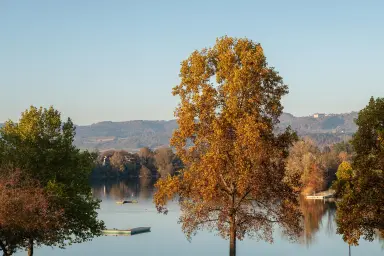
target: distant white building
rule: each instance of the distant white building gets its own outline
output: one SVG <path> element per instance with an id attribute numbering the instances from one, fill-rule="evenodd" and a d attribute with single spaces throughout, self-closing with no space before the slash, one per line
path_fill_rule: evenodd
<path id="1" fill-rule="evenodd" d="M 321 113 L 316 113 L 312 116 L 315 118 L 321 118 L 327 116 L 325 114 Z"/>
<path id="2" fill-rule="evenodd" d="M 108 159 L 107 160 L 107 156 L 104 156 L 103 160 L 103 164 L 101 165 L 106 166 L 106 163 Z"/>

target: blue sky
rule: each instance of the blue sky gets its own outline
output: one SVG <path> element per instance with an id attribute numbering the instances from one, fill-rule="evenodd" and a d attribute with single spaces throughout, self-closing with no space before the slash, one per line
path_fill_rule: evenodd
<path id="1" fill-rule="evenodd" d="M 171 88 L 177 84 L 180 62 L 194 50 L 214 45 L 216 38 L 225 35 L 237 37 L 246 37 L 262 44 L 269 64 L 278 70 L 290 88 L 290 93 L 283 100 L 285 111 L 298 115 L 307 115 L 315 112 L 338 113 L 364 108 L 371 95 L 384 97 L 384 1 L 192 1 L 95 1 L 77 0 L 55 1 L 48 0 L 22 1 L 0 0 L 0 122 L 10 119 L 16 120 L 29 105 L 42 106 L 53 105 L 63 113 L 64 117 L 70 116 L 77 124 L 89 124 L 104 120 L 118 121 L 140 119 L 172 119 L 178 99 L 171 95 Z"/>

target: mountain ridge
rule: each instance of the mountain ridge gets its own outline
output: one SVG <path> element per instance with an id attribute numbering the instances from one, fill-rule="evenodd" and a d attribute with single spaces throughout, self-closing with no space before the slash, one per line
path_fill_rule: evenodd
<path id="1" fill-rule="evenodd" d="M 136 120 L 116 122 L 110 121 L 103 121 L 89 125 L 76 125 L 76 130 L 75 145 L 83 149 L 96 149 L 100 150 L 113 149 L 122 149 L 130 151 L 135 151 L 142 147 L 147 147 L 154 148 L 169 145 L 169 139 L 171 138 L 173 130 L 177 128 L 177 123 L 174 118 L 173 120 Z M 289 113 L 283 113 L 278 126 L 278 130 L 282 130 L 289 126 L 298 133 L 298 135 L 304 137 L 306 136 L 311 138 L 319 144 L 319 146 L 324 146 L 347 139 L 356 131 L 357 127 L 354 122 L 358 112 L 349 112 L 351 113 L 331 114 L 318 114 L 318 118 L 314 115 L 297 117 Z"/>

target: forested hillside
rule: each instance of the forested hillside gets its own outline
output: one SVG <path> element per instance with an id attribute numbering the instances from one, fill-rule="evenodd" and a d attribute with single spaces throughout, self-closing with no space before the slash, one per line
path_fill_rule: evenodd
<path id="1" fill-rule="evenodd" d="M 123 149 L 133 151 L 143 147 L 147 147 L 154 148 L 168 144 L 173 131 L 177 126 L 176 120 L 164 121 L 155 121 L 135 120 L 137 121 L 115 122 L 109 122 L 107 121 L 85 126 L 77 126 L 75 145 L 84 149 L 96 149 L 100 150 L 111 149 Z M 308 136 L 318 143 L 319 146 L 324 146 L 347 139 L 356 131 L 356 126 L 353 120 L 357 117 L 357 111 L 345 114 L 334 114 L 316 118 L 312 116 L 300 117 L 296 117 L 288 113 L 281 115 L 279 128 L 282 129 L 290 125 L 301 136 Z"/>

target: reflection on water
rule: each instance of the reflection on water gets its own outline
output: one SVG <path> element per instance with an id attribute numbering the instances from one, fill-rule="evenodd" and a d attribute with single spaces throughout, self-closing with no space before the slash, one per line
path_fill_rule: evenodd
<path id="1" fill-rule="evenodd" d="M 111 182 L 97 182 L 92 184 L 93 195 L 102 200 L 99 212 L 99 218 L 105 221 L 107 228 L 129 228 L 143 226 L 151 226 L 151 232 L 130 237 L 109 237 L 105 236 L 96 238 L 89 242 L 73 245 L 64 250 L 56 248 L 45 247 L 36 249 L 36 255 L 42 256 L 61 255 L 90 255 L 94 256 L 111 255 L 136 255 L 153 256 L 164 255 L 171 256 L 175 255 L 192 256 L 198 255 L 203 256 L 228 255 L 228 241 L 205 231 L 199 232 L 197 236 L 193 237 L 192 242 L 188 242 L 181 230 L 181 226 L 177 223 L 180 212 L 177 202 L 170 202 L 168 215 L 158 214 L 152 200 L 154 180 L 143 178 L 142 179 Z M 299 256 L 348 255 L 348 246 L 336 232 L 336 226 L 334 219 L 336 209 L 334 203 L 317 200 L 310 200 L 300 199 L 301 207 L 304 216 L 303 220 L 304 230 L 299 243 L 290 243 L 276 231 L 274 238 L 274 244 L 256 241 L 248 238 L 237 243 L 238 256 L 249 255 L 290 255 Z M 381 240 L 372 242 L 361 241 L 360 246 L 351 248 L 352 256 L 361 255 L 378 256 L 384 254 Z M 137 204 L 118 205 L 115 201 L 124 200 L 138 200 Z M 24 251 L 15 255 L 25 255 Z"/>
<path id="2" fill-rule="evenodd" d="M 321 230 L 326 235 L 330 237 L 336 235 L 336 225 L 335 220 L 336 206 L 335 202 L 330 200 L 326 201 L 320 200 L 308 200 L 301 196 L 300 201 L 300 207 L 303 214 L 303 231 L 299 241 L 303 245 L 309 247 L 313 244 L 319 242 L 316 235 Z M 116 181 L 116 182 L 111 181 L 103 183 L 94 183 L 92 187 L 94 196 L 102 200 L 113 200 L 117 201 L 122 200 L 144 200 L 148 202 L 152 202 L 152 198 L 154 191 L 154 185 L 156 180 L 147 177 L 143 177 L 137 180 Z"/>
<path id="3" fill-rule="evenodd" d="M 336 206 L 334 202 L 319 200 L 306 200 L 303 196 L 300 200 L 300 205 L 303 215 L 303 223 L 304 229 L 299 242 L 308 246 L 315 242 L 316 242 L 316 234 L 321 228 L 324 229 L 326 234 L 331 235 L 336 233 L 334 218 L 336 210 Z M 92 187 L 93 195 L 102 200 L 112 200 L 116 201 L 125 200 L 140 200 L 151 201 L 153 196 L 155 180 L 144 177 L 137 180 L 116 181 L 116 182 L 111 181 L 103 183 L 94 183 Z"/>
<path id="4" fill-rule="evenodd" d="M 98 198 L 102 200 L 108 200 L 112 199 L 117 201 L 125 199 L 127 200 L 138 199 L 143 199 L 145 200 L 152 199 L 154 185 L 156 181 L 153 179 L 145 177 L 142 177 L 137 180 L 135 179 L 131 180 L 119 181 L 97 182 L 92 184 L 92 192 L 94 197 Z"/>
<path id="5" fill-rule="evenodd" d="M 336 206 L 334 202 L 329 202 L 321 200 L 308 200 L 303 197 L 300 200 L 300 204 L 301 210 L 303 214 L 303 224 L 304 228 L 303 233 L 301 237 L 301 242 L 308 246 L 315 242 L 315 235 L 321 228 L 325 228 L 325 230 L 328 235 L 332 235 L 336 233 L 336 229 L 335 225 L 334 218 L 336 211 Z"/>

